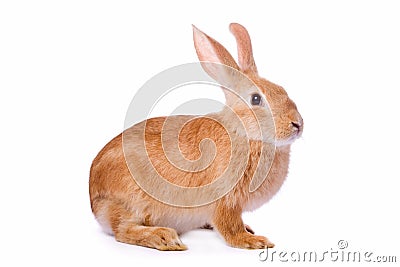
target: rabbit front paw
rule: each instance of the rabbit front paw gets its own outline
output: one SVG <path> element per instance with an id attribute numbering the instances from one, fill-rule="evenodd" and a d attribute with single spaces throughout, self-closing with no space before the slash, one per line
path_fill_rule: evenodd
<path id="1" fill-rule="evenodd" d="M 267 237 L 254 235 L 247 232 L 246 232 L 235 235 L 227 240 L 228 243 L 233 247 L 248 249 L 259 249 L 270 248 L 275 247 L 273 246 L 275 245 L 266 238 Z"/>

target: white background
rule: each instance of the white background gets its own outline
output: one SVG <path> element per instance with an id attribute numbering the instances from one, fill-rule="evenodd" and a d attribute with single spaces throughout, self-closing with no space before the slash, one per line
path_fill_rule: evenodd
<path id="1" fill-rule="evenodd" d="M 290 173 L 281 191 L 266 205 L 253 213 L 244 215 L 244 219 L 257 233 L 268 236 L 276 245 L 276 251 L 315 251 L 336 250 L 338 240 L 343 239 L 349 242 L 349 251 L 371 251 L 378 255 L 396 255 L 399 262 L 399 152 L 400 31 L 399 5 L 393 1 L 225 1 L 168 1 L 1 1 L 0 6 L 0 47 L 1 181 L 0 192 L 1 218 L 1 266 L 69 266 L 74 263 L 95 266 L 135 266 L 139 264 L 184 266 L 217 263 L 227 265 L 266 265 L 258 260 L 259 251 L 248 251 L 230 248 L 213 231 L 199 230 L 182 235 L 182 240 L 190 249 L 184 252 L 164 252 L 117 243 L 113 238 L 102 233 L 91 213 L 88 196 L 88 177 L 91 161 L 103 145 L 122 130 L 125 113 L 136 90 L 154 75 L 172 66 L 197 61 L 192 42 L 192 23 L 218 40 L 236 55 L 235 42 L 228 29 L 229 22 L 238 22 L 246 26 L 252 36 L 254 52 L 259 71 L 265 77 L 284 86 L 297 105 L 305 121 L 304 136 L 293 145 Z"/>

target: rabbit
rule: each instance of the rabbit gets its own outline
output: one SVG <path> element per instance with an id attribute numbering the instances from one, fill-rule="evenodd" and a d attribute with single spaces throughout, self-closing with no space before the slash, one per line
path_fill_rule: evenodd
<path id="1" fill-rule="evenodd" d="M 255 210 L 270 200 L 279 189 L 287 176 L 291 144 L 302 135 L 304 124 L 295 104 L 282 87 L 260 77 L 253 57 L 251 41 L 247 30 L 239 23 L 231 23 L 229 27 L 237 42 L 238 64 L 229 52 L 218 42 L 193 26 L 193 39 L 196 52 L 205 72 L 220 84 L 228 84 L 232 90 L 224 90 L 227 105 L 220 111 L 205 116 L 181 115 L 151 118 L 136 124 L 114 138 L 100 151 L 93 161 L 90 171 L 89 188 L 91 208 L 95 217 L 105 232 L 114 236 L 116 241 L 161 250 L 178 251 L 187 249 L 178 236 L 192 229 L 203 228 L 212 228 L 220 234 L 229 246 L 238 248 L 251 249 L 271 248 L 275 245 L 264 236 L 255 235 L 253 230 L 243 222 L 241 216 L 243 212 Z M 166 181 L 181 187 L 199 189 L 188 195 L 168 188 L 155 180 L 156 175 L 163 177 Z M 204 193 L 201 187 L 209 185 L 217 180 L 219 181 L 216 187 Z M 259 185 L 250 190 L 252 181 L 258 181 Z M 159 191 L 162 201 L 153 196 Z M 170 204 L 174 202 L 182 205 Z M 221 176 L 225 179 L 216 179 Z"/>

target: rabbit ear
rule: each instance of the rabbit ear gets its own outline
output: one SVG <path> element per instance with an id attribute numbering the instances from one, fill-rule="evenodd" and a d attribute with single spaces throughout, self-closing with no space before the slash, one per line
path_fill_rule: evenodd
<path id="1" fill-rule="evenodd" d="M 218 82 L 222 84 L 230 84 L 232 81 L 232 73 L 240 69 L 239 67 L 229 52 L 218 42 L 201 31 L 193 25 L 193 35 L 194 43 L 197 55 L 202 64 L 203 69 L 214 79 Z M 213 63 L 220 63 L 218 64 L 211 64 Z"/>
<path id="2" fill-rule="evenodd" d="M 238 59 L 240 67 L 243 72 L 247 72 L 250 71 L 254 73 L 257 73 L 257 69 L 253 56 L 251 41 L 250 37 L 246 28 L 241 25 L 237 23 L 231 23 L 230 26 L 230 30 L 231 32 L 234 36 L 236 40 L 237 44 L 238 55 Z"/>

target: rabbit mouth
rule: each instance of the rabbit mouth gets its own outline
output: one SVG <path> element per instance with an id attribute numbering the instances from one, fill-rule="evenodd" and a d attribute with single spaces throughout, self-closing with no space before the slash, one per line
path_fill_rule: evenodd
<path id="1" fill-rule="evenodd" d="M 302 128 L 297 128 L 294 133 L 295 134 L 292 134 L 291 138 L 294 138 L 294 140 L 301 137 L 303 130 Z"/>
<path id="2" fill-rule="evenodd" d="M 301 137 L 302 132 L 301 130 L 297 130 L 297 131 L 292 133 L 289 137 L 281 139 L 276 139 L 275 141 L 275 145 L 278 147 L 283 146 L 290 145 L 294 142 L 299 138 Z"/>
<path id="3" fill-rule="evenodd" d="M 297 139 L 301 137 L 303 131 L 302 128 L 296 128 L 294 132 L 289 138 L 289 141 L 290 139 L 292 143 L 293 142 Z"/>

